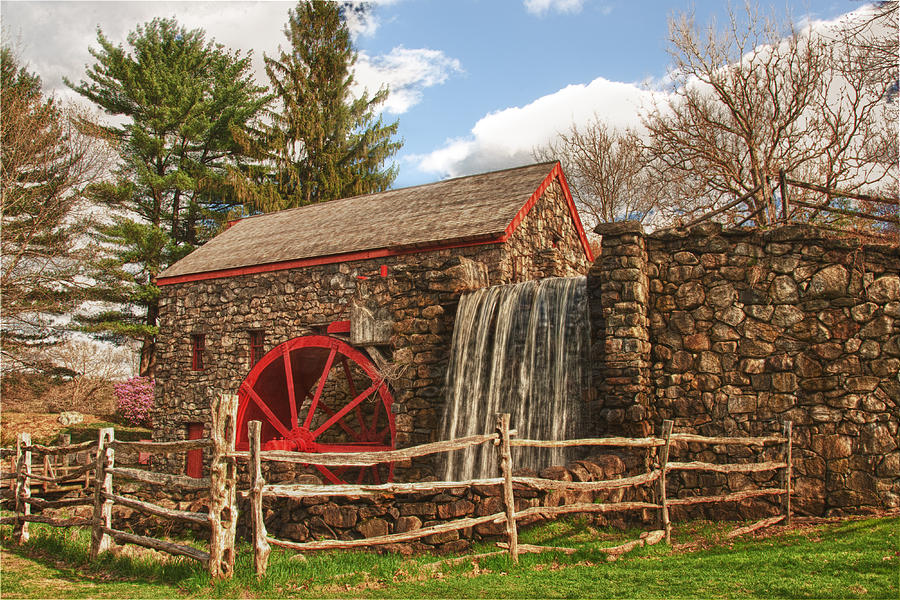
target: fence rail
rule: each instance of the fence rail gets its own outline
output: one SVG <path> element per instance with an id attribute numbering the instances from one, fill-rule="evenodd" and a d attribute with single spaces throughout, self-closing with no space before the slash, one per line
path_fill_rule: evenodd
<path id="1" fill-rule="evenodd" d="M 498 434 L 485 434 L 420 445 L 404 449 L 388 451 L 325 453 L 302 453 L 276 450 L 270 451 L 260 451 L 261 459 L 271 461 L 329 466 L 368 467 L 388 462 L 396 462 L 441 453 L 458 450 L 494 441 L 499 439 Z M 250 453 L 242 451 L 233 453 L 235 457 L 250 460 Z"/>
<path id="2" fill-rule="evenodd" d="M 516 562 L 519 553 L 541 551 L 539 547 L 518 545 L 518 522 L 535 517 L 544 518 L 573 513 L 604 513 L 648 510 L 657 511 L 661 528 L 644 534 L 640 539 L 607 550 L 612 554 L 623 553 L 640 546 L 670 539 L 669 507 L 707 503 L 732 502 L 769 496 L 785 496 L 783 513 L 776 518 L 764 519 L 739 531 L 753 531 L 789 518 L 791 435 L 790 423 L 786 423 L 784 434 L 758 437 L 714 437 L 672 432 L 672 421 L 664 421 L 660 437 L 630 438 L 616 437 L 547 441 L 514 438 L 507 414 L 498 414 L 496 433 L 423 445 L 398 451 L 335 455 L 311 455 L 261 450 L 261 422 L 251 421 L 248 426 L 249 451 L 234 454 L 249 461 L 250 489 L 244 496 L 249 498 L 255 571 L 260 578 L 265 575 L 271 546 L 301 551 L 357 548 L 405 542 L 485 524 L 505 525 L 506 539 L 502 546 Z M 411 531 L 353 540 L 331 539 L 297 542 L 269 537 L 263 518 L 263 501 L 265 497 L 302 498 L 329 496 L 364 497 L 403 493 L 417 493 L 466 488 L 475 486 L 500 486 L 504 510 L 491 515 L 460 518 Z M 410 458 L 465 448 L 482 444 L 496 446 L 499 477 L 473 480 L 365 485 L 346 485 L 266 484 L 262 474 L 262 462 L 270 461 L 330 465 L 370 466 L 386 461 Z M 512 447 L 581 447 L 586 446 L 645 448 L 657 452 L 646 473 L 623 478 L 584 482 L 513 476 Z M 784 487 L 742 491 L 719 495 L 667 498 L 666 473 L 680 471 L 701 471 L 725 473 L 754 473 L 783 469 Z M 782 446 L 784 460 L 747 463 L 669 462 L 669 450 L 673 444 L 690 444 L 759 447 L 778 445 Z M 555 506 L 535 506 L 515 511 L 515 490 L 591 492 L 643 487 L 655 492 L 657 501 L 579 502 Z"/>
<path id="3" fill-rule="evenodd" d="M 747 212 L 736 225 L 740 226 L 752 220 L 760 224 L 759 214 L 765 211 L 771 215 L 770 220 L 785 223 L 801 220 L 807 223 L 813 222 L 819 213 L 832 213 L 854 218 L 900 225 L 900 212 L 893 210 L 891 215 L 887 210 L 882 214 L 878 209 L 866 210 L 859 203 L 870 206 L 893 207 L 900 206 L 898 199 L 881 197 L 874 195 L 836 189 L 788 178 L 784 170 L 780 170 L 776 183 L 769 183 L 772 196 L 755 205 L 754 200 L 764 187 L 760 184 L 728 204 L 708 212 L 688 222 L 684 227 L 689 227 L 709 220 L 744 203 Z M 796 197 L 789 189 L 792 187 L 822 195 L 824 199 L 816 202 Z M 836 199 L 843 199 L 857 202 L 850 208 L 831 204 Z"/>

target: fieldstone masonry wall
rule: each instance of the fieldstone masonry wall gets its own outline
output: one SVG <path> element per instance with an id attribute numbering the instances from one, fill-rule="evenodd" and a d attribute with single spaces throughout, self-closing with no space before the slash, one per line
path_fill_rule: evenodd
<path id="1" fill-rule="evenodd" d="M 370 498 L 338 498 L 310 497 L 302 500 L 268 499 L 264 501 L 264 516 L 268 533 L 274 537 L 302 542 L 317 539 L 357 539 L 411 531 L 466 517 L 491 515 L 504 512 L 501 485 L 477 485 L 470 488 L 463 487 L 430 494 L 394 494 Z M 431 535 L 414 542 L 381 546 L 380 550 L 406 554 L 425 551 L 458 552 L 468 548 L 475 541 L 500 537 L 505 533 L 505 522 L 483 524 L 457 531 Z M 548 479 L 568 481 L 590 481 L 622 478 L 627 468 L 620 458 L 608 455 L 597 455 L 570 464 L 566 467 L 549 467 L 539 474 Z M 538 506 L 556 506 L 577 502 L 618 502 L 627 494 L 623 489 L 594 492 L 539 491 L 516 486 L 516 511 Z M 606 525 L 625 526 L 625 514 L 613 515 L 588 515 L 592 521 Z M 534 517 L 519 524 L 527 525 L 543 519 Z M 522 471 L 523 476 L 537 476 L 531 471 Z"/>
<path id="2" fill-rule="evenodd" d="M 854 239 L 825 237 L 812 227 L 792 225 L 770 230 L 728 230 L 710 223 L 683 230 L 669 230 L 645 236 L 632 223 L 601 226 L 603 258 L 590 270 L 589 287 L 595 316 L 594 343 L 598 351 L 594 375 L 601 388 L 595 411 L 599 433 L 657 430 L 663 419 L 674 419 L 676 429 L 710 435 L 760 435 L 778 430 L 783 419 L 794 423 L 794 467 L 797 510 L 814 514 L 850 512 L 900 506 L 900 450 L 898 446 L 898 415 L 900 411 L 900 259 L 897 246 L 864 244 Z M 693 493 L 690 488 L 739 489 L 751 483 L 747 477 L 709 476 L 675 479 L 680 494 Z M 696 460 L 716 460 L 717 447 L 695 456 Z"/>

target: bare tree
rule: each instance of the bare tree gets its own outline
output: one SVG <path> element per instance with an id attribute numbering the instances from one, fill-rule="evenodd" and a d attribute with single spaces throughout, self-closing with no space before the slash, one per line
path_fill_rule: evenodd
<path id="1" fill-rule="evenodd" d="M 83 229 L 79 213 L 79 190 L 102 175 L 106 166 L 104 153 L 99 145 L 76 129 L 70 116 L 54 99 L 45 99 L 40 88 L 40 79 L 19 65 L 11 50 L 5 46 L 2 50 L 2 78 L 0 89 L 3 117 L 0 121 L 0 209 L 2 213 L 0 272 L 0 295 L 2 299 L 0 329 L 4 358 L 15 360 L 22 345 L 46 341 L 51 315 L 71 309 L 76 299 L 73 292 L 79 288 L 78 235 Z"/>
<path id="2" fill-rule="evenodd" d="M 659 190 L 655 189 L 654 178 L 647 166 L 649 161 L 644 145 L 635 131 L 629 129 L 619 131 L 597 116 L 583 128 L 573 124 L 567 132 L 560 134 L 556 140 L 542 147 L 536 148 L 533 153 L 537 160 L 560 160 L 575 201 L 593 223 L 609 222 L 626 219 L 642 221 L 647 220 L 658 203 Z"/>
<path id="3" fill-rule="evenodd" d="M 800 32 L 788 21 L 762 17 L 748 6 L 744 16 L 731 11 L 724 29 L 713 24 L 700 30 L 691 16 L 682 16 L 670 22 L 670 53 L 674 61 L 669 99 L 654 106 L 643 121 L 649 132 L 649 150 L 660 177 L 672 185 L 689 184 L 682 197 L 693 197 L 699 202 L 680 207 L 685 214 L 746 195 L 755 221 L 764 224 L 777 220 L 773 183 L 781 169 L 796 179 L 855 191 L 885 179 L 886 170 L 866 159 L 865 146 L 877 128 L 881 98 L 862 84 L 859 77 L 842 77 L 835 67 L 841 47 L 822 33 L 809 29 Z"/>
<path id="4" fill-rule="evenodd" d="M 898 109 L 900 105 L 900 2 L 896 0 L 886 0 L 859 11 L 838 30 L 836 38 L 847 48 L 847 52 L 841 54 L 837 67 L 847 78 L 882 100 L 879 107 L 881 127 L 877 128 L 867 144 L 867 157 L 871 162 L 883 165 L 889 170 L 889 178 L 884 190 L 893 197 L 897 197 L 897 168 L 889 169 L 900 161 L 900 145 L 898 141 Z"/>
<path id="5" fill-rule="evenodd" d="M 56 345 L 42 353 L 44 359 L 51 362 L 69 383 L 67 390 L 71 401 L 69 408 L 78 410 L 101 390 L 117 380 L 123 380 L 136 374 L 134 349 L 124 346 L 116 347 L 82 339 L 70 339 Z"/>

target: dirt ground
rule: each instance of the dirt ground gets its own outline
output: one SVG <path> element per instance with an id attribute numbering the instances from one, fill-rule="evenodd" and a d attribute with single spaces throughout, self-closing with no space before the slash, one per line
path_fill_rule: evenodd
<path id="1" fill-rule="evenodd" d="M 14 446 L 18 434 L 22 432 L 30 433 L 34 442 L 50 442 L 55 441 L 59 433 L 67 427 L 58 422 L 59 413 L 13 412 L 4 409 L 0 415 L 0 445 L 7 447 Z M 102 417 L 85 413 L 83 423 L 87 424 L 105 421 Z"/>

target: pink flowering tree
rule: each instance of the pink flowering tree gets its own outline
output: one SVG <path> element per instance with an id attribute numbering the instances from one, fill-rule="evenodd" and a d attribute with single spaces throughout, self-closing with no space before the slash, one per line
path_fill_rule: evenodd
<path id="1" fill-rule="evenodd" d="M 128 424 L 135 426 L 151 426 L 151 413 L 154 402 L 154 382 L 152 378 L 137 376 L 114 386 L 118 409 Z"/>

